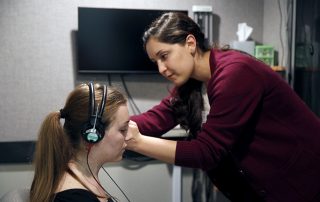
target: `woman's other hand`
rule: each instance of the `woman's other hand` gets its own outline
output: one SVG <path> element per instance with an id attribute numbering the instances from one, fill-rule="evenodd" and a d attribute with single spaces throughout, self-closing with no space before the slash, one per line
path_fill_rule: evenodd
<path id="1" fill-rule="evenodd" d="M 129 127 L 127 135 L 125 139 L 125 141 L 127 145 L 126 149 L 130 150 L 134 150 L 134 149 L 137 145 L 139 141 L 140 140 L 142 135 L 141 135 L 138 127 L 136 123 L 137 122 L 131 121 L 129 123 Z"/>
<path id="2" fill-rule="evenodd" d="M 141 134 L 137 125 L 134 121 L 130 121 L 129 123 L 129 127 L 127 137 L 126 135 L 125 141 L 127 145 L 126 149 L 134 151 L 150 157 L 153 158 L 172 164 L 175 162 L 176 141 L 168 140 L 147 136 Z"/>

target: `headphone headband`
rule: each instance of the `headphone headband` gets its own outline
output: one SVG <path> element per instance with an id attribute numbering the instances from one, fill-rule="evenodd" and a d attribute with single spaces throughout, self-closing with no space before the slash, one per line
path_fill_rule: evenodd
<path id="1" fill-rule="evenodd" d="M 105 106 L 105 105 L 107 97 L 107 89 L 106 85 L 103 85 L 103 93 L 101 102 L 100 107 L 99 115 L 101 118 L 104 112 Z"/>
<path id="2" fill-rule="evenodd" d="M 93 117 L 95 114 L 94 112 L 96 107 L 95 106 L 95 97 L 94 84 L 91 82 L 88 83 L 89 91 L 89 118 Z"/>
<path id="3" fill-rule="evenodd" d="M 102 121 L 102 117 L 104 110 L 106 102 L 107 96 L 107 89 L 106 85 L 103 85 L 103 93 L 100 105 L 96 109 L 95 94 L 94 86 L 93 82 L 89 82 L 88 84 L 89 90 L 89 119 L 85 124 L 82 131 L 82 135 L 84 139 L 85 140 L 90 143 L 95 143 L 100 141 L 104 136 L 105 130 L 105 126 L 103 122 Z"/>

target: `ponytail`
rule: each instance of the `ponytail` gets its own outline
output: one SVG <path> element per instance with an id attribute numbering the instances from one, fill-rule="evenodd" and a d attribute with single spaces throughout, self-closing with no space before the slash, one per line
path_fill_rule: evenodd
<path id="1" fill-rule="evenodd" d="M 33 163 L 34 161 L 35 172 L 33 181 L 31 186 L 30 195 L 30 202 L 47 201 L 53 201 L 54 193 L 58 186 L 58 184 L 63 176 L 64 173 L 67 168 L 66 167 L 72 155 L 72 148 L 70 145 L 69 140 L 60 122 L 60 112 L 52 112 L 46 117 L 41 126 L 38 136 L 38 140 L 36 144 L 36 148 Z"/>

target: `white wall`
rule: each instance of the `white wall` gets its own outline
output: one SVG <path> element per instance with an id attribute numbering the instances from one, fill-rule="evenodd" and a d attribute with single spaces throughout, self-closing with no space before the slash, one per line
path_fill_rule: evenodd
<path id="1" fill-rule="evenodd" d="M 286 32 L 290 32 L 291 28 L 290 14 L 293 4 L 293 0 L 269 0 L 264 2 L 263 28 L 264 32 L 263 33 L 263 40 L 264 44 L 273 46 L 277 56 L 277 65 L 286 67 L 288 68 L 290 64 L 290 54 L 291 54 L 290 50 L 289 39 Z"/>
<path id="2" fill-rule="evenodd" d="M 254 29 L 252 37 L 255 41 L 262 42 L 263 36 L 263 0 L 151 0 L 56 0 L 52 1 L 46 0 L 0 0 L 0 66 L 1 70 L 0 77 L 0 95 L 1 99 L 0 106 L 0 141 L 35 140 L 40 123 L 49 112 L 59 110 L 63 105 L 67 94 L 74 88 L 75 84 L 89 80 L 94 80 L 106 82 L 106 75 L 86 76 L 77 75 L 75 68 L 72 32 L 77 29 L 77 7 L 136 8 L 161 9 L 187 9 L 192 17 L 191 5 L 211 5 L 213 9 L 213 27 L 214 39 L 221 44 L 227 44 L 236 39 L 237 23 L 246 22 Z M 131 169 L 125 161 L 118 164 L 107 166 L 110 173 L 133 201 L 171 201 L 171 166 L 158 162 L 151 162 L 147 164 L 138 164 L 136 169 Z M 126 79 L 129 89 L 140 109 L 144 111 L 158 102 L 167 92 L 168 82 L 159 76 L 141 75 L 127 75 Z M 30 185 L 33 173 L 31 165 L 0 165 L 0 196 L 13 188 L 26 187 Z M 191 169 L 184 169 L 183 181 L 184 185 L 184 202 L 190 201 Z M 112 80 L 121 88 L 119 76 L 112 76 Z M 106 181 L 105 185 L 108 190 L 117 190 L 114 186 Z M 121 193 L 115 195 L 121 199 Z"/>

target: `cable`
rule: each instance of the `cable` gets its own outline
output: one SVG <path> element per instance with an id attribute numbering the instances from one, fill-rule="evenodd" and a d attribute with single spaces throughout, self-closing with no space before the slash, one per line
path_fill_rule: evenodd
<path id="1" fill-rule="evenodd" d="M 98 184 L 105 192 L 106 193 L 113 199 L 111 200 L 118 201 L 107 191 L 106 190 L 99 182 L 95 177 L 89 165 L 88 160 L 89 153 L 91 149 L 91 145 L 92 146 L 91 144 L 88 148 L 87 157 L 87 165 L 91 174 L 92 175 L 94 179 Z M 129 202 L 130 202 L 130 200 L 124 192 L 115 181 L 105 169 L 102 165 L 102 167 L 103 171 L 107 174 L 112 181 L 117 187 L 125 197 L 128 201 Z"/>
<path id="2" fill-rule="evenodd" d="M 135 110 L 135 108 L 132 103 L 130 99 L 128 100 L 130 101 L 128 101 L 130 105 L 131 110 L 132 108 L 133 114 L 137 114 Z M 108 82 L 109 86 L 112 86 L 112 83 L 110 74 L 108 74 Z"/>
<path id="3" fill-rule="evenodd" d="M 112 198 L 112 200 L 115 200 L 116 201 L 114 197 L 104 188 L 96 178 L 93 173 L 89 165 L 88 160 L 89 155 L 92 145 L 91 143 L 88 147 L 87 158 L 87 165 L 88 167 L 90 172 L 94 179 L 100 187 L 104 190 L 106 194 Z"/>
<path id="4" fill-rule="evenodd" d="M 129 103 L 131 101 L 134 107 L 133 106 L 133 110 L 135 108 L 140 115 L 141 113 L 141 112 L 137 105 L 135 103 L 128 89 L 124 80 L 123 75 L 121 75 L 121 80 L 127 94 L 129 99 Z"/>
<path id="5" fill-rule="evenodd" d="M 112 86 L 111 78 L 110 74 L 107 74 L 108 80 L 108 85 L 111 86 Z"/>
<path id="6" fill-rule="evenodd" d="M 123 76 L 121 74 L 122 85 L 124 86 L 126 93 L 128 96 L 128 102 L 130 106 L 130 109 L 132 109 L 134 115 L 135 115 L 137 114 L 136 109 L 132 102 L 132 98 L 127 88 L 127 87 L 124 82 Z"/>
<path id="7" fill-rule="evenodd" d="M 121 80 L 127 94 L 131 105 L 135 115 L 136 114 L 137 114 L 135 110 L 137 110 L 138 114 L 141 114 L 141 111 L 140 110 L 134 101 L 134 100 L 129 91 L 125 82 L 123 75 L 121 75 Z"/>
<path id="8" fill-rule="evenodd" d="M 106 168 L 102 167 L 103 170 L 109 177 L 118 188 L 122 193 L 124 195 L 128 202 L 130 202 L 129 198 L 127 196 L 124 192 L 118 185 L 110 175 L 105 169 Z"/>
<path id="9" fill-rule="evenodd" d="M 137 114 L 136 113 L 135 109 L 130 100 L 129 98 L 129 101 L 128 101 L 130 105 L 131 110 L 132 108 L 133 114 Z M 108 74 L 108 82 L 109 86 L 112 86 L 112 83 L 110 74 Z"/>
<path id="10" fill-rule="evenodd" d="M 130 107 L 132 110 L 134 115 L 138 114 L 137 113 L 134 105 L 133 106 L 131 99 L 133 98 L 130 99 L 128 95 L 128 102 L 130 106 Z"/>

